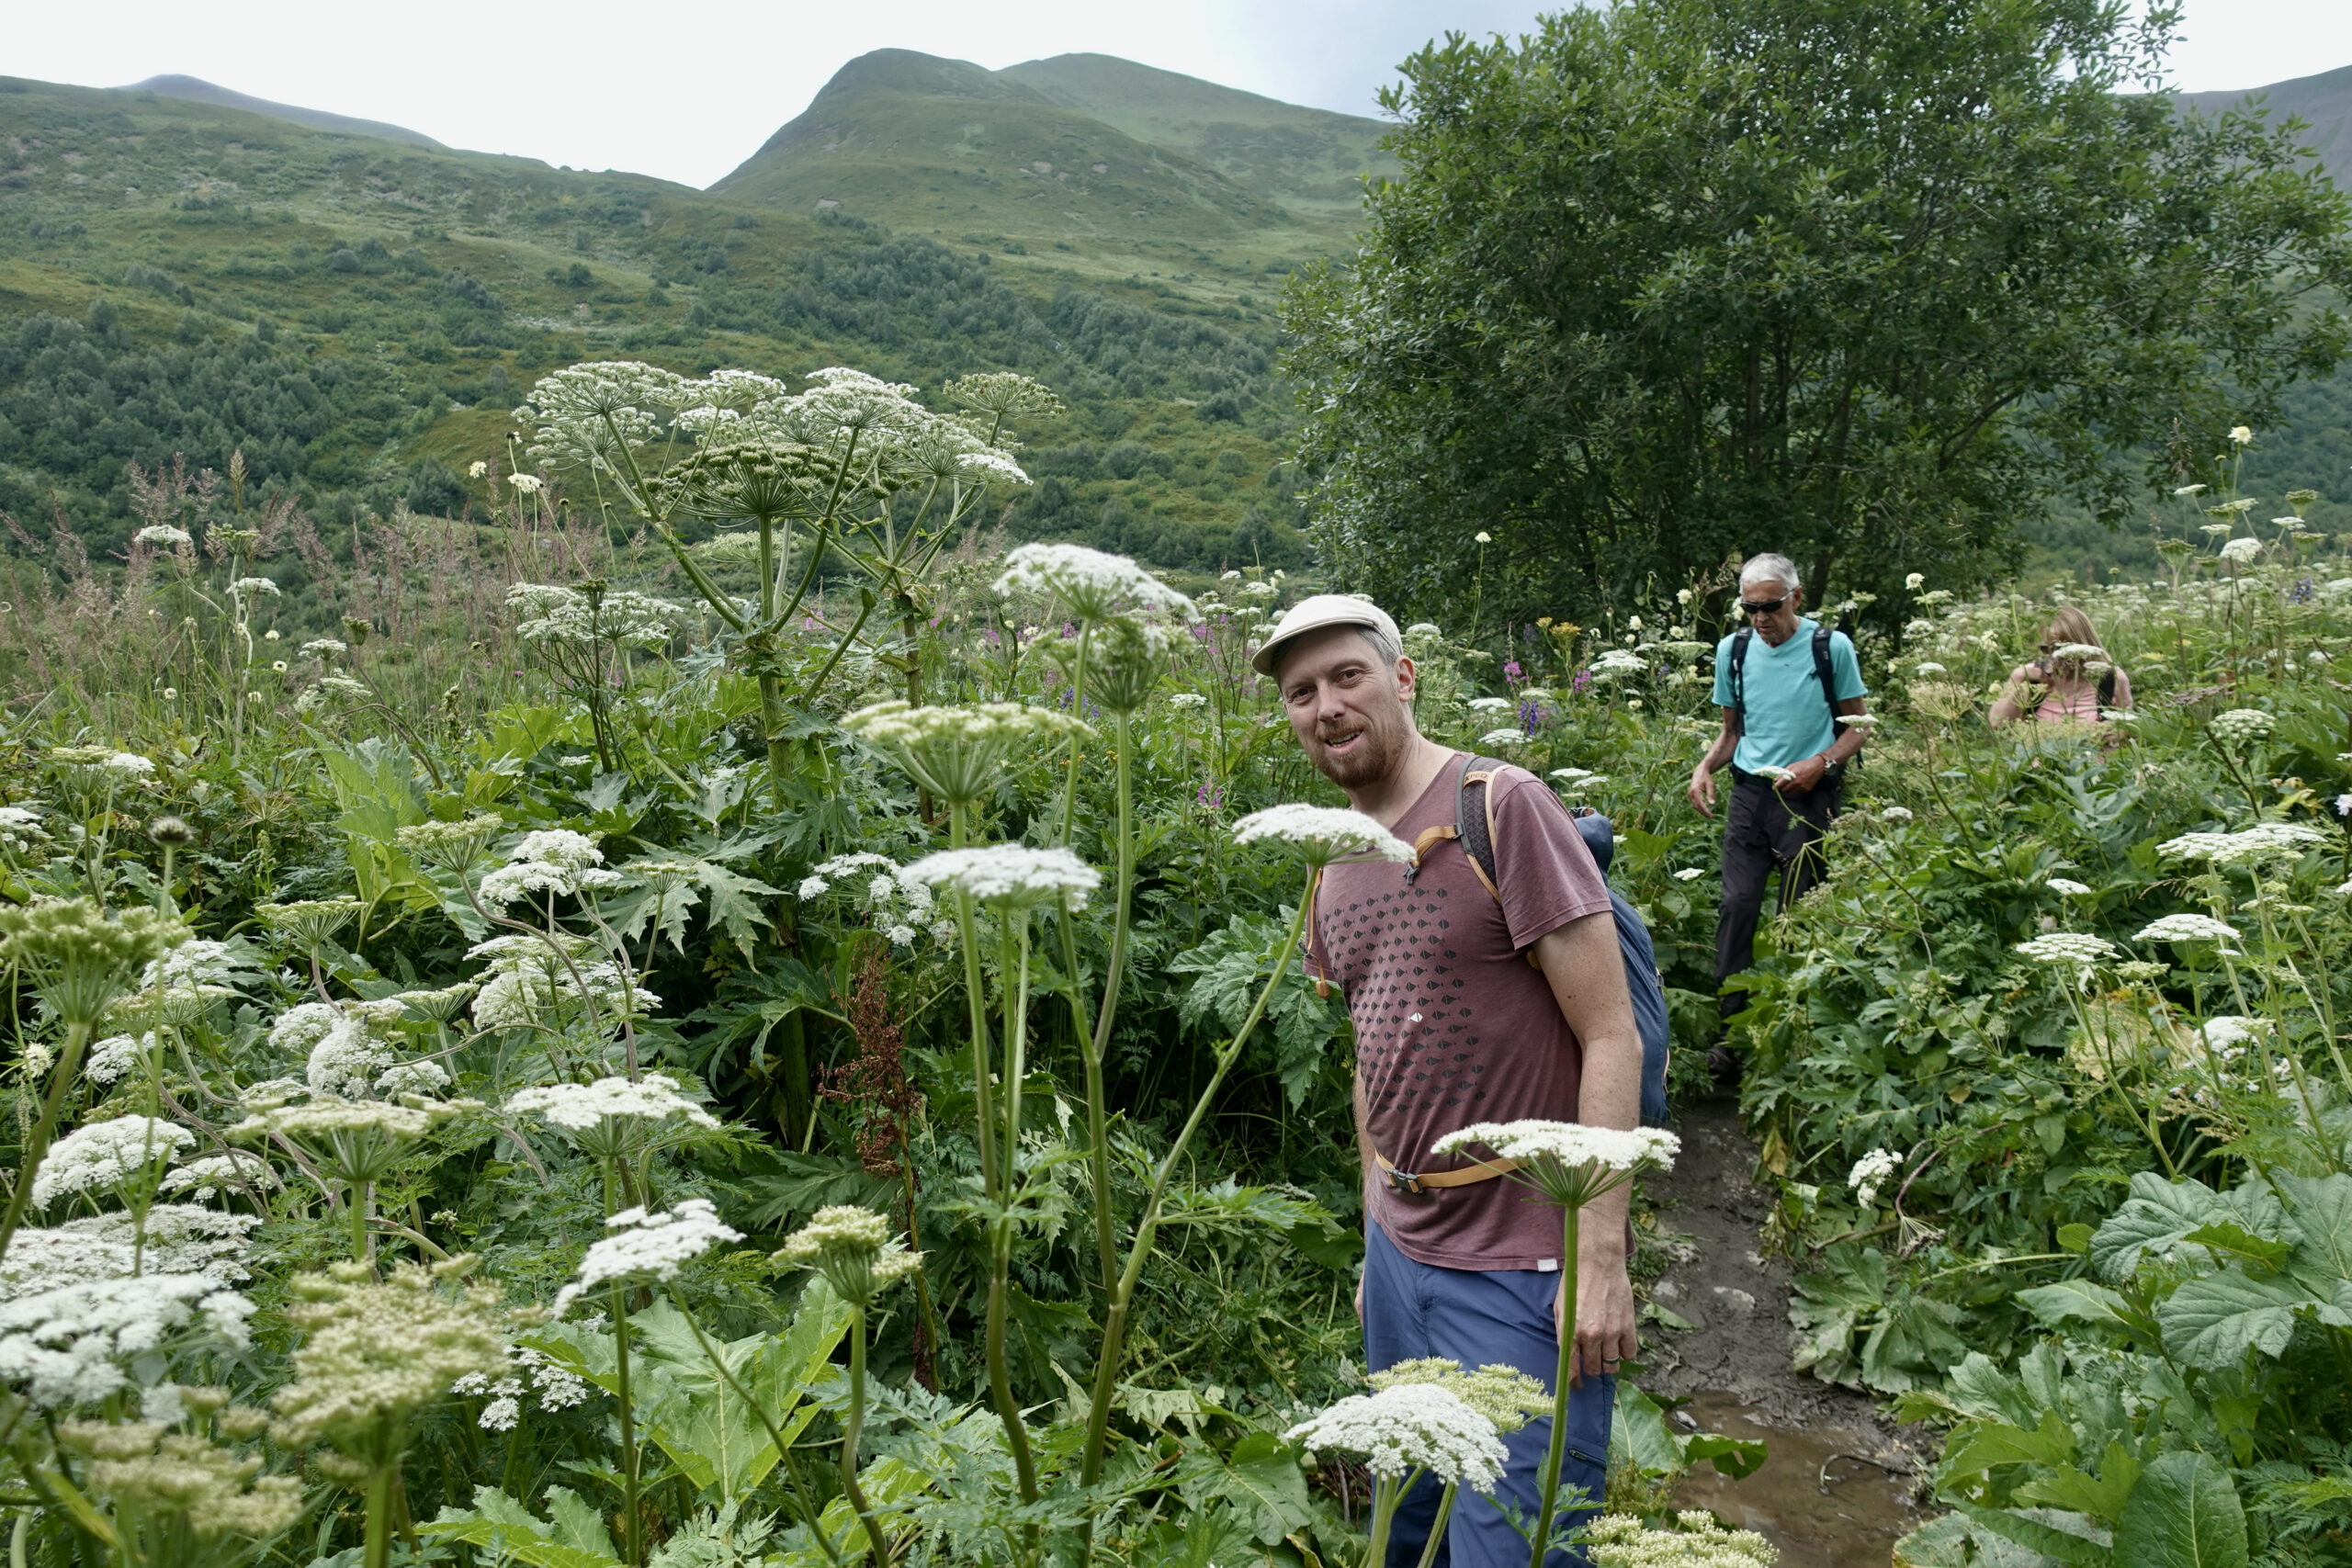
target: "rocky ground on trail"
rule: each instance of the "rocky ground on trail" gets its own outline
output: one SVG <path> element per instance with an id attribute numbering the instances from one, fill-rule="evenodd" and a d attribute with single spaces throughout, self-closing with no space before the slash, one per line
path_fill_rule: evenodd
<path id="1" fill-rule="evenodd" d="M 1704 1466 L 1675 1494 L 1678 1506 L 1712 1508 L 1730 1523 L 1760 1531 L 1781 1548 L 1781 1568 L 1884 1568 L 1894 1540 L 1929 1517 L 1916 1506 L 1912 1495 L 1933 1453 L 1931 1440 L 1884 1417 L 1867 1395 L 1824 1383 L 1790 1367 L 1790 1268 L 1759 1246 L 1770 1198 L 1752 1179 L 1757 1149 L 1739 1124 L 1736 1099 L 1721 1096 L 1686 1105 L 1675 1123 L 1684 1146 L 1674 1171 L 1647 1184 L 1664 1230 L 1680 1236 L 1676 1261 L 1649 1287 L 1650 1299 L 1694 1325 L 1678 1332 L 1645 1324 L 1642 1388 L 1657 1398 L 1687 1401 L 1674 1415 L 1682 1427 L 1767 1440 L 1771 1456 L 1759 1471 L 1736 1483 Z"/>

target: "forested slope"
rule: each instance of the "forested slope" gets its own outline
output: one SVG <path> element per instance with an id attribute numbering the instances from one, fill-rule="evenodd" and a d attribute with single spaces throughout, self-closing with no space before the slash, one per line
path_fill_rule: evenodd
<path id="1" fill-rule="evenodd" d="M 734 363 L 788 377 L 842 361 L 926 386 L 977 369 L 1020 368 L 1056 385 L 1071 410 L 1032 456 L 1043 483 L 1006 520 L 1018 536 L 1047 531 L 1201 569 L 1240 558 L 1298 562 L 1294 483 L 1279 469 L 1290 415 L 1274 382 L 1275 329 L 1252 290 L 1280 283 L 1254 272 L 1091 279 L 1047 261 L 893 231 L 835 209 L 779 213 L 640 176 L 554 170 L 526 160 L 436 151 L 157 96 L 0 80 L 0 508 L 37 531 L 62 515 L 97 551 L 119 547 L 130 527 L 127 464 L 221 467 L 237 448 L 258 485 L 295 487 L 322 520 L 465 506 L 464 466 L 503 453 L 509 410 L 542 372 L 586 356 L 638 356 L 692 372 Z"/>

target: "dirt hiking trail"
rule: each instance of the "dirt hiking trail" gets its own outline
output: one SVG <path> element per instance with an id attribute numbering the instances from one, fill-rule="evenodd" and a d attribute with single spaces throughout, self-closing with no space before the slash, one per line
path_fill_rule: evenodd
<path id="1" fill-rule="evenodd" d="M 1645 1325 L 1641 1388 L 1657 1397 L 1687 1400 L 1672 1416 L 1683 1427 L 1767 1439 L 1770 1456 L 1759 1471 L 1736 1482 L 1702 1464 L 1675 1493 L 1677 1506 L 1712 1509 L 1734 1526 L 1758 1530 L 1781 1549 L 1780 1568 L 1887 1568 L 1894 1540 L 1929 1517 L 1913 1504 L 1913 1492 L 1933 1452 L 1927 1440 L 1881 1416 L 1867 1395 L 1823 1383 L 1790 1368 L 1790 1267 L 1759 1248 L 1759 1230 L 1770 1211 L 1770 1198 L 1751 1179 L 1758 1149 L 1740 1126 L 1735 1097 L 1717 1096 L 1686 1105 L 1675 1123 L 1684 1144 L 1675 1169 L 1650 1184 L 1664 1228 L 1689 1236 L 1688 1252 L 1651 1287 L 1654 1301 L 1696 1325 L 1675 1333 Z"/>

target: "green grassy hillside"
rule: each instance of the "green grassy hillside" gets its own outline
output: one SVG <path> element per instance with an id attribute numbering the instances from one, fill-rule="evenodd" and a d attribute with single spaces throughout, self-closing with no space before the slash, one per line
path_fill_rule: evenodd
<path id="1" fill-rule="evenodd" d="M 510 408 L 540 373 L 584 356 L 641 357 L 690 372 L 737 364 L 787 377 L 842 362 L 924 386 L 980 368 L 1021 368 L 1062 390 L 1071 412 L 1025 456 L 1040 481 L 1004 520 L 1015 536 L 1076 536 L 1181 568 L 1303 561 L 1286 451 L 1290 405 L 1272 378 L 1276 330 L 1259 291 L 1280 284 L 1255 253 L 1210 265 L 1131 255 L 1115 273 L 1102 257 L 897 231 L 840 209 L 784 209 L 635 175 L 560 172 L 532 161 L 423 148 L 135 90 L 100 91 L 0 79 L 0 507 L 34 535 L 62 518 L 96 553 L 119 547 L 133 525 L 126 464 L 220 468 L 241 447 L 256 483 L 292 489 L 322 522 L 467 506 L 466 463 L 501 454 Z M 1180 160 L 1211 211 L 1242 223 L 1278 210 Z M 1070 117 L 1023 87 L 1038 115 Z"/>
<path id="2" fill-rule="evenodd" d="M 1234 274 L 1337 250 L 1351 234 L 1358 178 L 1395 167 L 1374 146 L 1385 128 L 1377 122 L 1290 106 L 1103 56 L 1068 55 L 997 71 L 901 50 L 882 50 L 848 62 L 808 107 L 711 190 L 729 198 L 805 212 L 829 209 L 945 239 L 962 238 L 1032 254 L 1049 250 L 1080 271 L 1106 276 L 1158 269 Z"/>
<path id="3" fill-rule="evenodd" d="M 1352 222 L 1363 175 L 1394 175 L 1399 165 L 1379 144 L 1388 127 L 1376 120 L 1306 108 L 1102 54 L 1068 54 L 1009 66 L 997 76 L 1035 88 L 1057 104 L 1106 123 L 1148 144 L 1177 151 L 1294 212 Z"/>

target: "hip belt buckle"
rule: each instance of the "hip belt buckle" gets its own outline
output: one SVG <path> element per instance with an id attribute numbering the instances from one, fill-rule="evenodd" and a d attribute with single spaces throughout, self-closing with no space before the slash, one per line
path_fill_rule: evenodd
<path id="1" fill-rule="evenodd" d="M 1429 1197 L 1430 1189 L 1426 1188 L 1417 1174 L 1392 1167 L 1387 1168 L 1385 1172 L 1394 1189 L 1399 1193 L 1416 1197 Z"/>

